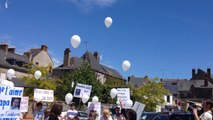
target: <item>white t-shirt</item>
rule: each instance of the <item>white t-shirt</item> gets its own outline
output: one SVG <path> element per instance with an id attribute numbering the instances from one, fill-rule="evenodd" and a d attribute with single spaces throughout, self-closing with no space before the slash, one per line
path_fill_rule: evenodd
<path id="1" fill-rule="evenodd" d="M 67 116 L 67 120 L 71 120 L 69 119 L 71 116 L 74 117 L 79 113 L 75 110 L 68 110 L 66 116 Z"/>
<path id="2" fill-rule="evenodd" d="M 210 112 L 205 112 L 200 116 L 201 120 L 212 120 L 212 113 Z"/>
<path id="3" fill-rule="evenodd" d="M 111 116 L 108 116 L 110 117 L 106 120 L 113 120 Z M 103 116 L 99 119 L 101 120 L 105 120 Z"/>

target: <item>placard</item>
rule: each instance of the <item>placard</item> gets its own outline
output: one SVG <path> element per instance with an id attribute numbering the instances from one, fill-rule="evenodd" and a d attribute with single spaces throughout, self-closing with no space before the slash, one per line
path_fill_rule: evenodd
<path id="1" fill-rule="evenodd" d="M 22 112 L 28 112 L 28 107 L 29 101 L 29 97 L 22 97 L 21 101 L 20 110 Z"/>
<path id="2" fill-rule="evenodd" d="M 127 100 L 130 100 L 130 89 L 128 88 L 117 88 L 117 100 L 122 102 L 123 106 L 124 108 L 125 106 L 125 104 Z"/>
<path id="3" fill-rule="evenodd" d="M 133 107 L 132 108 L 135 112 L 136 110 L 137 116 L 137 120 L 140 120 L 141 118 L 141 116 L 144 110 L 145 106 L 145 104 L 141 103 L 136 101 Z"/>
<path id="4" fill-rule="evenodd" d="M 40 100 L 43 102 L 53 102 L 54 100 L 54 91 L 53 90 L 39 89 L 35 89 L 34 92 L 34 98 L 36 98 L 36 96 L 41 96 L 42 99 Z"/>
<path id="5" fill-rule="evenodd" d="M 88 116 L 91 110 L 94 110 L 96 112 L 98 119 L 99 120 L 100 120 L 101 112 L 101 103 L 99 102 L 88 102 Z"/>
<path id="6" fill-rule="evenodd" d="M 0 120 L 19 120 L 20 118 L 20 109 L 21 99 L 23 95 L 24 89 L 25 88 L 19 87 L 12 87 L 0 86 Z"/>
<path id="7" fill-rule="evenodd" d="M 74 97 L 80 98 L 85 94 L 86 94 L 90 97 L 91 92 L 92 88 L 92 86 L 90 85 L 83 84 L 77 83 L 75 89 L 74 93 Z"/>

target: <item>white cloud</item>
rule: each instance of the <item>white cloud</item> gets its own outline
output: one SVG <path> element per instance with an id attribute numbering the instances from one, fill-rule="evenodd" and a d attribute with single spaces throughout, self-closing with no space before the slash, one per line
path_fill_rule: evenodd
<path id="1" fill-rule="evenodd" d="M 7 42 L 10 38 L 11 40 L 11 38 L 12 37 L 7 34 L 0 34 L 0 40 L 3 42 Z M 5 40 L 6 41 L 4 41 L 4 40 Z"/>
<path id="2" fill-rule="evenodd" d="M 86 11 L 90 10 L 92 7 L 98 7 L 103 8 L 112 6 L 112 5 L 118 1 L 119 0 L 68 0 L 71 2 L 75 4 L 79 7 L 80 7 L 81 10 Z"/>
<path id="3" fill-rule="evenodd" d="M 54 52 L 50 50 L 48 50 L 49 53 L 52 60 L 54 64 L 54 68 L 57 67 L 63 63 L 61 62 L 62 60 L 57 57 L 56 56 Z"/>
<path id="4" fill-rule="evenodd" d="M 53 57 L 52 58 L 54 64 L 54 68 L 57 67 L 63 63 L 58 59 L 59 58 Z"/>

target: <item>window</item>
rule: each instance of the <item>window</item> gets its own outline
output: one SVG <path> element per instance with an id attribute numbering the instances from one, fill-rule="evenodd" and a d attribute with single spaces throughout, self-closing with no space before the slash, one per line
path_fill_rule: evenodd
<path id="1" fill-rule="evenodd" d="M 168 117 L 165 115 L 158 115 L 160 116 L 156 116 L 153 120 L 168 120 Z"/>
<path id="2" fill-rule="evenodd" d="M 170 102 L 170 96 L 167 96 L 167 102 Z"/>
<path id="3" fill-rule="evenodd" d="M 6 59 L 7 62 L 11 65 L 15 65 L 16 64 L 16 60 L 14 59 Z"/>
<path id="4" fill-rule="evenodd" d="M 177 83 L 172 83 L 172 85 L 177 85 Z"/>
<path id="5" fill-rule="evenodd" d="M 39 66 L 39 62 L 35 62 L 36 66 Z"/>

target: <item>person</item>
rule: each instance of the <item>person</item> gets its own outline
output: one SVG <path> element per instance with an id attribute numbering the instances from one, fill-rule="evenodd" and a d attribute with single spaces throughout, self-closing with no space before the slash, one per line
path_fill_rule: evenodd
<path id="1" fill-rule="evenodd" d="M 104 109 L 103 112 L 103 114 L 101 118 L 99 119 L 102 120 L 112 120 L 112 117 L 111 117 L 109 109 Z"/>
<path id="2" fill-rule="evenodd" d="M 123 114 L 121 112 L 120 106 L 116 106 L 115 109 L 115 114 L 113 115 L 113 119 L 116 120 L 123 120 L 124 118 Z"/>
<path id="3" fill-rule="evenodd" d="M 48 120 L 60 120 L 60 116 L 62 112 L 63 107 L 62 104 L 63 103 L 57 102 L 56 103 L 55 102 L 51 108 L 49 118 Z"/>
<path id="4" fill-rule="evenodd" d="M 9 109 L 14 110 L 19 110 L 20 108 L 20 98 L 12 98 L 12 101 L 11 108 Z"/>
<path id="5" fill-rule="evenodd" d="M 44 112 L 44 120 L 49 120 L 50 110 L 51 109 L 46 109 Z"/>
<path id="6" fill-rule="evenodd" d="M 194 113 L 195 120 L 212 120 L 212 110 L 211 112 L 213 104 L 211 100 L 209 99 L 203 101 L 203 106 L 202 104 L 204 112 L 203 112 L 200 116 L 199 118 L 198 115 L 197 109 L 194 108 L 193 111 L 193 115 Z"/>
<path id="7" fill-rule="evenodd" d="M 126 120 L 137 120 L 137 115 L 135 111 L 131 109 L 127 111 L 126 116 Z"/>
<path id="8" fill-rule="evenodd" d="M 34 120 L 43 120 L 44 118 L 44 110 L 42 108 L 43 105 L 42 102 L 38 102 L 38 104 L 37 102 L 35 107 L 34 103 L 35 104 L 34 102 L 32 106 L 33 116 Z"/>
<path id="9" fill-rule="evenodd" d="M 70 108 L 69 109 L 67 112 L 66 116 L 67 120 L 69 120 L 74 119 L 77 114 L 78 114 L 77 110 L 75 110 L 75 103 L 73 102 L 72 101 L 69 105 Z"/>
<path id="10" fill-rule="evenodd" d="M 94 110 L 90 110 L 89 115 L 89 116 L 88 120 L 98 120 L 98 116 L 96 111 Z"/>

